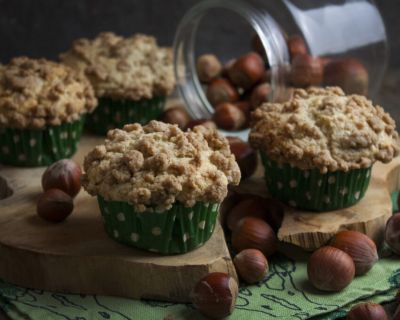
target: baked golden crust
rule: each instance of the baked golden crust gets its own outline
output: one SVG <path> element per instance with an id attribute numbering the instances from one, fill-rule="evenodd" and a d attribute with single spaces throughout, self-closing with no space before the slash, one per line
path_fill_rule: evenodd
<path id="1" fill-rule="evenodd" d="M 108 97 L 118 99 L 125 99 L 138 100 L 143 98 L 147 99 L 157 96 L 167 96 L 173 91 L 175 84 L 172 61 L 172 49 L 158 47 L 154 37 L 138 34 L 125 39 L 110 32 L 100 33 L 94 40 L 82 38 L 75 41 L 70 51 L 60 55 L 61 60 L 66 64 L 85 73 L 92 84 L 98 97 Z"/>
<path id="2" fill-rule="evenodd" d="M 100 195 L 107 200 L 130 202 L 138 212 L 153 211 L 161 212 L 167 210 L 177 201 L 189 207 L 193 206 L 196 202 L 219 203 L 226 197 L 228 184 L 238 184 L 240 180 L 240 171 L 226 139 L 219 135 L 216 130 L 212 130 L 202 126 L 198 126 L 187 132 L 181 131 L 177 126 L 156 121 L 152 121 L 144 126 L 137 124 L 126 125 L 123 130 L 117 129 L 109 131 L 105 144 L 95 147 L 85 158 L 84 165 L 85 173 L 82 180 L 83 187 L 92 195 Z"/>
<path id="3" fill-rule="evenodd" d="M 285 103 L 266 103 L 253 112 L 250 136 L 249 141 L 254 148 L 263 150 L 272 159 L 278 162 L 291 164 L 301 169 L 310 169 L 317 168 L 323 173 L 329 171 L 347 171 L 353 169 L 370 167 L 375 161 L 390 162 L 399 152 L 397 141 L 398 134 L 395 129 L 395 121 L 379 106 L 375 106 L 363 96 L 355 95 L 346 96 L 340 88 L 334 87 L 323 88 L 295 89 L 291 100 Z"/>
<path id="4" fill-rule="evenodd" d="M 19 57 L 13 59 L 9 64 L 0 67 L 0 126 L 14 128 L 42 128 L 48 125 L 57 125 L 78 120 L 82 114 L 90 112 L 96 107 L 97 103 L 93 90 L 88 80 L 69 67 L 42 59 L 38 60 L 32 59 L 25 57 Z"/>

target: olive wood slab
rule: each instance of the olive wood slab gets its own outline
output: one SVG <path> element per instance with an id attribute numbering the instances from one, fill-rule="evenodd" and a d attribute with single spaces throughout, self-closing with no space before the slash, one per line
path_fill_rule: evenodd
<path id="1" fill-rule="evenodd" d="M 368 235 L 379 245 L 383 239 L 383 233 L 386 222 L 392 213 L 391 192 L 400 189 L 400 157 L 398 157 L 388 164 L 376 163 L 373 168 L 369 187 L 364 198 L 354 206 L 339 210 L 321 213 L 316 213 L 297 210 L 286 206 L 282 225 L 278 233 L 278 237 L 280 241 L 298 246 L 308 251 L 314 250 L 324 245 L 341 229 L 346 229 L 359 231 Z M 237 190 L 239 192 L 247 192 L 267 196 L 268 192 L 263 179 L 263 169 L 259 166 L 255 174 L 249 179 L 243 182 Z"/>
<path id="2" fill-rule="evenodd" d="M 21 168 L 0 166 L 0 200 L 0 226 L 0 278 L 17 285 L 57 292 L 110 295 L 132 298 L 148 298 L 186 303 L 189 299 L 189 292 L 200 278 L 210 272 L 216 271 L 228 273 L 237 278 L 235 270 L 227 247 L 222 229 L 219 224 L 210 240 L 203 246 L 186 254 L 171 256 L 162 256 L 128 247 L 118 243 L 107 237 L 103 227 L 103 222 L 95 199 L 82 190 L 75 200 L 75 209 L 71 216 L 61 224 L 52 224 L 42 220 L 36 214 L 36 200 L 41 192 L 41 175 L 45 168 Z M 82 164 L 84 155 L 95 145 L 101 143 L 103 139 L 86 135 L 81 141 L 75 160 Z"/>

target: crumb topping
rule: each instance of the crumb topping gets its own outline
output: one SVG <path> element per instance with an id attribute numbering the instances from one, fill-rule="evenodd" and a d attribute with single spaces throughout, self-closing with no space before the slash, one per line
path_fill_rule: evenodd
<path id="1" fill-rule="evenodd" d="M 375 161 L 390 162 L 394 156 L 399 155 L 399 147 L 397 141 L 398 135 L 395 129 L 395 121 L 379 106 L 375 106 L 365 97 L 358 95 L 352 95 L 346 96 L 340 88 L 336 87 L 320 88 L 296 89 L 290 101 L 283 103 L 266 103 L 252 113 L 252 123 L 249 141 L 254 148 L 263 150 L 272 159 L 281 163 L 288 163 L 302 169 L 310 169 L 317 168 L 323 173 L 329 171 L 347 171 L 353 169 L 370 167 Z"/>
<path id="2" fill-rule="evenodd" d="M 0 66 L 0 126 L 4 126 L 14 128 L 30 128 L 37 129 L 45 127 L 47 125 L 57 125 L 78 120 L 82 114 L 93 111 L 97 103 L 93 90 L 87 79 L 68 67 L 63 65 L 42 59 L 36 60 L 25 57 L 19 57 L 14 59 L 7 65 Z"/>
<path id="3" fill-rule="evenodd" d="M 172 61 L 172 49 L 159 47 L 154 37 L 141 34 L 137 34 L 125 39 L 110 32 L 99 33 L 96 38 L 91 40 L 84 38 L 76 40 L 69 51 L 60 55 L 61 60 L 66 64 L 85 73 L 91 82 L 98 97 L 108 97 L 118 99 L 125 99 L 138 100 L 144 98 L 148 99 L 157 96 L 167 96 L 173 91 L 175 84 Z"/>
<path id="4" fill-rule="evenodd" d="M 133 205 L 138 212 L 151 211 L 161 212 L 169 209 L 177 201 L 189 207 L 194 206 L 196 202 L 219 203 L 226 197 L 228 184 L 238 184 L 240 180 L 240 171 L 226 139 L 219 135 L 217 131 L 201 126 L 194 127 L 191 131 L 183 132 L 177 126 L 156 121 L 151 121 L 148 125 L 132 124 L 124 126 L 123 130 L 117 129 L 109 131 L 104 144 L 97 146 L 85 156 L 84 165 L 85 173 L 82 180 L 83 187 L 92 195 L 100 195 L 110 201 L 126 201 Z"/>

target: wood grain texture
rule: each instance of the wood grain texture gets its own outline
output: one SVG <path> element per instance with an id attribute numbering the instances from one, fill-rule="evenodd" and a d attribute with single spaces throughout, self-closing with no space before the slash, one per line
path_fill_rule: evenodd
<path id="1" fill-rule="evenodd" d="M 103 227 L 103 222 L 95 199 L 82 190 L 75 200 L 75 208 L 73 214 L 65 221 L 59 224 L 51 224 L 39 218 L 36 214 L 36 200 L 41 192 L 41 176 L 44 168 L 30 168 L 0 167 L 0 174 L 14 192 L 11 196 L 0 201 L 0 279 L 25 287 L 35 288 L 58 292 L 111 295 L 133 298 L 148 298 L 186 303 L 189 299 L 189 292 L 198 280 L 209 272 L 217 271 L 228 273 L 237 278 L 226 244 L 222 228 L 218 225 L 212 237 L 204 246 L 186 254 L 171 256 L 161 256 L 122 245 L 108 238 Z M 101 138 L 86 136 L 81 142 L 76 159 L 81 164 L 85 153 L 95 145 L 102 142 Z"/>
<path id="2" fill-rule="evenodd" d="M 376 163 L 373 168 L 370 185 L 364 198 L 358 203 L 351 207 L 335 211 L 320 213 L 307 212 L 298 210 L 288 207 L 285 208 L 285 213 L 282 225 L 278 233 L 278 237 L 280 241 L 298 246 L 308 251 L 312 251 L 326 244 L 339 230 L 344 229 L 354 230 L 362 232 L 368 235 L 379 245 L 383 239 L 383 233 L 386 222 L 392 213 L 391 197 L 390 193 L 400 188 L 400 158 L 396 158 L 389 164 Z M 237 191 L 242 192 L 258 194 L 262 196 L 268 196 L 268 192 L 265 185 L 263 177 L 263 168 L 258 168 L 254 176 L 250 179 L 241 184 Z"/>

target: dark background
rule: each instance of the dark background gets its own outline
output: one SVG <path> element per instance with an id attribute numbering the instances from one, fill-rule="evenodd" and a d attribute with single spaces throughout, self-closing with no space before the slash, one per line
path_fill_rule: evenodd
<path id="1" fill-rule="evenodd" d="M 118 34 L 127 35 L 139 32 L 156 36 L 161 45 L 171 46 L 177 25 L 186 11 L 201 0 L 0 0 L 0 63 L 7 63 L 13 56 L 26 55 L 37 58 L 42 57 L 53 59 L 57 59 L 59 53 L 65 51 L 70 47 L 73 40 L 80 37 L 95 37 L 100 31 L 113 31 Z M 377 4 L 385 21 L 390 45 L 390 57 L 389 66 L 379 94 L 375 101 L 383 105 L 385 109 L 391 113 L 399 124 L 400 120 L 400 109 L 398 101 L 400 101 L 400 20 L 398 16 L 400 12 L 400 0 L 376 0 Z M 231 56 L 237 56 L 236 52 L 244 51 L 242 30 L 233 27 L 239 25 L 234 19 L 216 18 L 201 25 L 201 32 L 198 37 L 211 42 L 216 47 L 209 51 L 214 53 L 225 60 Z M 199 52 L 206 52 L 210 47 L 206 44 L 198 44 Z"/>
<path id="2" fill-rule="evenodd" d="M 161 45 L 171 45 L 177 25 L 185 12 L 201 0 L 0 0 L 0 59 L 1 63 L 7 63 L 12 56 L 27 55 L 34 57 L 45 57 L 53 59 L 57 58 L 58 53 L 66 50 L 74 39 L 81 37 L 93 37 L 99 32 L 109 30 L 123 35 L 127 35 L 138 32 L 155 35 Z M 390 66 L 400 68 L 400 24 L 398 16 L 400 12 L 400 1 L 378 0 L 377 3 L 386 22 L 391 47 Z M 221 29 L 229 35 L 229 26 Z"/>

